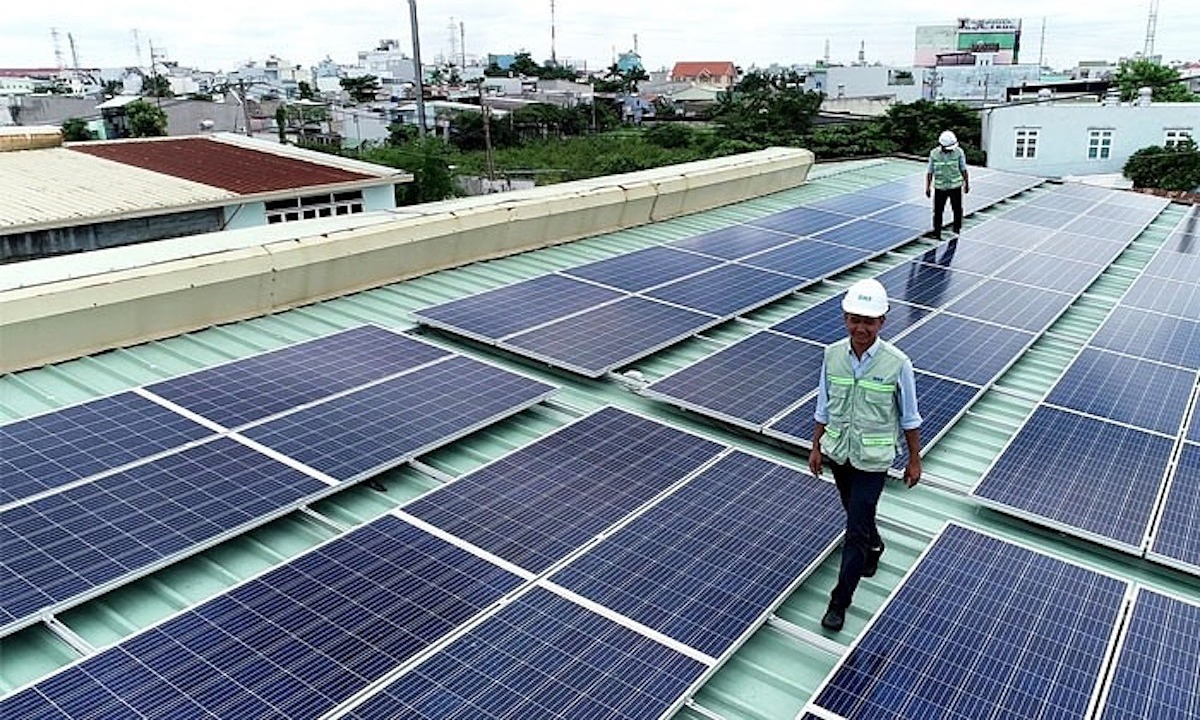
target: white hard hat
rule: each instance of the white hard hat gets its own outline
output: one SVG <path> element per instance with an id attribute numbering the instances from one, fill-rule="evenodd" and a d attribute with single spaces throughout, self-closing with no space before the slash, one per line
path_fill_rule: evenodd
<path id="1" fill-rule="evenodd" d="M 949 130 L 944 130 L 939 137 L 939 143 L 943 148 L 950 149 L 956 146 L 958 142 L 954 133 Z"/>
<path id="2" fill-rule="evenodd" d="M 842 307 L 845 313 L 867 317 L 880 317 L 886 314 L 889 308 L 886 290 L 876 279 L 865 279 L 854 283 L 848 289 L 842 303 Z"/>

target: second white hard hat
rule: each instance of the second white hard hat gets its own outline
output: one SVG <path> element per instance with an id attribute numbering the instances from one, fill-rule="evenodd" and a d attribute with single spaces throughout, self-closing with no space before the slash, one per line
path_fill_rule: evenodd
<path id="1" fill-rule="evenodd" d="M 950 149 L 956 146 L 958 142 L 954 133 L 949 130 L 944 130 L 939 137 L 939 144 L 946 149 Z"/>
<path id="2" fill-rule="evenodd" d="M 886 314 L 889 308 L 886 290 L 876 279 L 865 279 L 856 282 L 849 287 L 842 302 L 842 307 L 845 313 L 867 317 L 880 317 Z"/>

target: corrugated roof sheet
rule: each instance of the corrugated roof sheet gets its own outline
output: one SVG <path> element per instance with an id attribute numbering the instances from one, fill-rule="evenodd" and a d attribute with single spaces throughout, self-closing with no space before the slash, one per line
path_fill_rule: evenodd
<path id="1" fill-rule="evenodd" d="M 239 194 L 252 194 L 375 179 L 377 177 L 326 165 L 238 146 L 203 137 L 73 144 L 72 151 L 108 159 L 186 180 L 218 187 Z"/>

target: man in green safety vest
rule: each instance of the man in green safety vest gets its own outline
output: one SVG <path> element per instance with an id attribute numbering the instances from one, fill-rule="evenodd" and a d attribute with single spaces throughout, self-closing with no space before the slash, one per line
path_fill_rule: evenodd
<path id="1" fill-rule="evenodd" d="M 933 225 L 929 237 L 940 240 L 945 206 L 948 200 L 951 206 L 953 217 L 952 231 L 956 237 L 961 232 L 963 216 L 963 194 L 970 192 L 970 184 L 965 155 L 952 131 L 946 130 L 940 134 L 938 146 L 931 150 L 927 168 L 925 190 L 926 197 L 933 196 Z"/>
<path id="2" fill-rule="evenodd" d="M 902 436 L 909 453 L 903 479 L 910 488 L 921 478 L 920 433 L 921 418 L 917 402 L 914 369 L 910 359 L 892 344 L 879 338 L 888 309 L 887 290 L 875 279 L 854 282 L 841 302 L 849 337 L 827 346 L 819 382 L 809 466 L 814 475 L 821 476 L 824 457 L 831 469 L 847 519 L 838 581 L 821 624 L 830 631 L 840 631 L 860 578 L 874 576 L 885 547 L 876 527 L 876 508 Z"/>

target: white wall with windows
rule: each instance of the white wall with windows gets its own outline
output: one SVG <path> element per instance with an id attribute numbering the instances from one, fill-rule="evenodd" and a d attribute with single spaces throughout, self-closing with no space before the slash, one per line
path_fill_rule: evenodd
<path id="1" fill-rule="evenodd" d="M 1048 103 L 989 108 L 982 113 L 983 149 L 987 154 L 989 168 L 1051 177 L 1119 173 L 1132 153 L 1144 147 L 1179 144 L 1190 137 L 1200 142 L 1200 103 L 1158 103 L 1143 107 L 1128 105 L 1110 106 Z"/>

